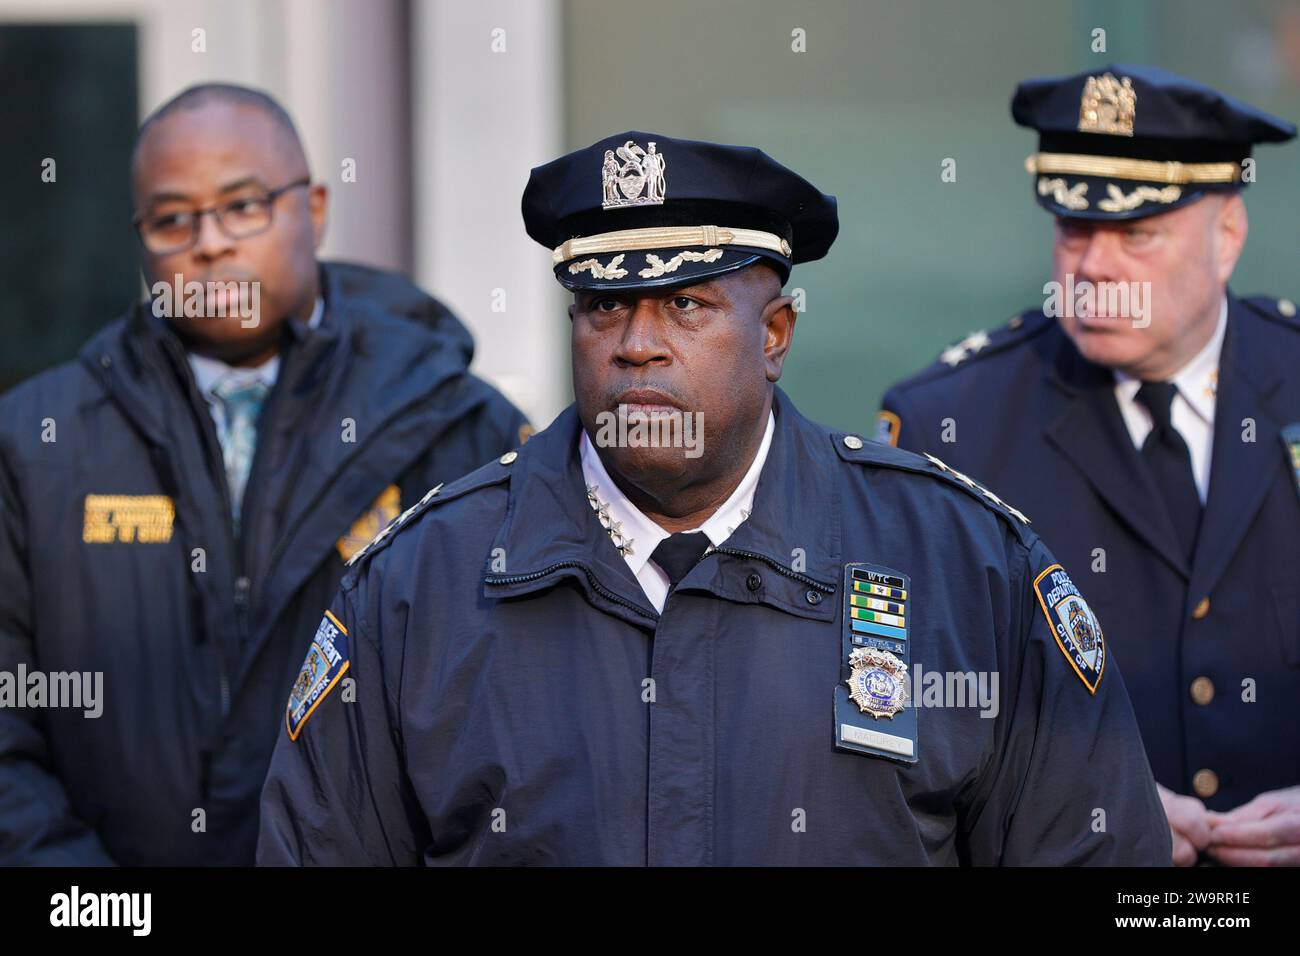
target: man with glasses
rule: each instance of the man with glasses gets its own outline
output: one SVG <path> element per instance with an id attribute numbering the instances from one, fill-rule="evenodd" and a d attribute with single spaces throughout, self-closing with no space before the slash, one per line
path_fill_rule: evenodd
<path id="1" fill-rule="evenodd" d="M 523 417 L 500 394 L 468 373 L 473 346 L 467 330 L 443 306 L 398 275 L 315 259 L 325 226 L 327 191 L 312 180 L 292 121 L 277 103 L 255 90 L 211 84 L 188 89 L 155 112 L 140 129 L 130 174 L 150 298 L 90 340 L 77 360 L 36 377 L 0 400 L 0 863 L 125 864 L 252 863 L 259 792 L 312 624 L 335 591 L 349 556 L 429 489 L 519 445 L 528 432 Z"/>

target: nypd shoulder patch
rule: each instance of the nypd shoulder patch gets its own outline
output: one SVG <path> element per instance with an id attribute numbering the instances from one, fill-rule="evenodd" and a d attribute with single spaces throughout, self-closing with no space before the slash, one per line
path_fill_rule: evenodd
<path id="1" fill-rule="evenodd" d="M 1034 588 L 1036 596 L 1057 644 L 1072 668 L 1091 693 L 1095 694 L 1103 675 L 1106 659 L 1106 651 L 1100 623 L 1064 568 L 1059 564 L 1053 564 L 1035 577 Z"/>
<path id="2" fill-rule="evenodd" d="M 286 726 L 290 739 L 296 741 L 306 721 L 339 681 L 350 666 L 347 630 L 333 614 L 327 610 L 312 641 L 302 668 L 292 688 L 286 711 Z"/>

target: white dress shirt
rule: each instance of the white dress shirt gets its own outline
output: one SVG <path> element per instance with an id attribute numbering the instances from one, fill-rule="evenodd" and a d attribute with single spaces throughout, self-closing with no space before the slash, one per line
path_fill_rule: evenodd
<path id="1" fill-rule="evenodd" d="M 632 549 L 624 554 L 624 559 L 656 610 L 662 612 L 670 587 L 669 577 L 650 557 L 657 545 L 671 534 L 638 509 L 611 479 L 584 429 L 580 441 L 580 458 L 586 486 L 593 489 L 599 501 L 608 505 L 608 513 L 625 540 L 630 540 Z M 715 548 L 721 545 L 750 514 L 757 483 L 769 450 L 774 430 L 774 416 L 770 411 L 766 429 L 759 448 L 747 472 L 729 498 L 700 527 L 689 530 L 703 532 Z"/>
<path id="2" fill-rule="evenodd" d="M 1227 322 L 1227 297 L 1222 302 L 1217 328 L 1203 349 L 1177 373 L 1171 379 L 1178 390 L 1171 404 L 1171 421 L 1189 449 L 1194 480 L 1202 503 L 1206 502 L 1210 485 L 1213 435 L 1219 363 Z M 1126 426 L 1136 448 L 1140 451 L 1154 424 L 1151 413 L 1135 399 L 1142 381 L 1115 370 L 1115 395 Z"/>
<path id="3" fill-rule="evenodd" d="M 215 425 L 219 440 L 224 444 L 226 424 L 225 405 L 215 396 L 214 389 L 220 382 L 229 380 L 233 385 L 238 386 L 261 380 L 270 389 L 277 379 L 280 362 L 279 354 L 275 355 L 258 367 L 234 367 L 215 359 L 188 352 L 187 359 L 193 373 L 197 389 L 206 402 Z M 323 318 L 324 299 L 318 297 L 307 324 L 313 329 L 319 326 Z"/>

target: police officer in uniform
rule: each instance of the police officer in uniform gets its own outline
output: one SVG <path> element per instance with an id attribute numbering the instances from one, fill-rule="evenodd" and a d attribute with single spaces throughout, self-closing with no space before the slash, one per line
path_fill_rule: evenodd
<path id="1" fill-rule="evenodd" d="M 569 290 L 576 403 L 521 450 L 432 492 L 360 555 L 316 632 L 264 790 L 259 862 L 271 864 L 906 864 L 1156 864 L 1169 858 L 1168 832 L 1119 671 L 1086 600 L 1020 516 L 946 465 L 806 421 L 777 386 L 797 318 L 781 288 L 793 264 L 824 256 L 838 231 L 835 201 L 758 150 L 622 132 L 534 170 L 522 200 L 527 232 L 551 251 L 556 277 Z"/>
<path id="2" fill-rule="evenodd" d="M 1296 127 L 1194 82 L 1154 68 L 1117 65 L 1084 74 L 1026 81 L 1011 104 L 1015 121 L 1039 132 L 1039 149 L 1027 162 L 1035 197 L 1055 217 L 1052 278 L 1043 307 L 1023 312 L 998 331 L 975 333 L 944 352 L 934 366 L 892 388 L 883 399 L 878 438 L 907 449 L 939 455 L 1021 507 L 1050 547 L 1081 576 L 1124 670 L 1149 756 L 1173 828 L 1175 861 L 1189 864 L 1207 856 L 1223 864 L 1300 863 L 1300 585 L 1300 378 L 1300 326 L 1291 300 L 1237 297 L 1226 287 L 1248 233 L 1242 191 L 1255 177 L 1252 145 L 1290 140 Z"/>

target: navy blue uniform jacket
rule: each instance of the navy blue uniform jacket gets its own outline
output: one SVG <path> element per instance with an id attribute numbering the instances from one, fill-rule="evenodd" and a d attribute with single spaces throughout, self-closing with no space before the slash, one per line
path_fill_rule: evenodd
<path id="1" fill-rule="evenodd" d="M 921 457 L 847 437 L 803 419 L 778 389 L 775 433 L 748 520 L 686 575 L 657 615 L 587 502 L 578 455 L 579 421 L 572 407 L 520 451 L 439 490 L 360 557 L 317 631 L 322 654 L 309 660 L 290 708 L 312 707 L 283 731 L 265 789 L 258 863 L 277 864 L 1158 864 L 1170 858 L 1169 834 L 1118 669 L 1109 663 L 1094 695 L 1058 647 L 1030 583 L 1054 562 L 1036 536 L 979 492 Z M 918 707 L 915 763 L 837 749 L 833 699 L 850 672 L 843 651 L 845 566 L 860 561 L 907 575 L 913 668 L 1001 675 L 996 717 L 971 706 Z"/>
<path id="2" fill-rule="evenodd" d="M 177 338 L 142 305 L 88 342 L 78 360 L 37 376 L 0 398 L 0 672 L 102 672 L 102 716 L 87 719 L 81 709 L 0 708 L 0 863 L 252 864 L 256 844 L 258 799 L 289 691 L 322 603 L 335 594 L 348 554 L 436 482 L 460 476 L 518 444 L 522 417 L 501 395 L 467 373 L 473 341 L 454 315 L 402 277 L 357 266 L 323 265 L 324 318 L 317 330 L 290 321 L 278 379 L 263 410 L 243 514 L 242 546 L 236 548 L 217 434 Z"/>
<path id="3" fill-rule="evenodd" d="M 1175 792 L 1201 793 L 1211 810 L 1229 810 L 1261 792 L 1300 784 L 1300 463 L 1282 438 L 1288 424 L 1300 429 L 1300 331 L 1291 306 L 1271 299 L 1239 299 L 1231 296 L 1218 380 L 1209 494 L 1192 563 L 1180 553 L 1172 523 L 1120 416 L 1112 372 L 1085 361 L 1052 318 L 1028 312 L 991 336 L 991 344 L 953 367 L 938 365 L 892 388 L 882 401 L 901 447 L 935 454 L 989 487 L 1025 514 L 1088 596 L 1123 669 L 1156 780 Z M 956 442 L 943 442 L 944 419 L 954 419 Z"/>

